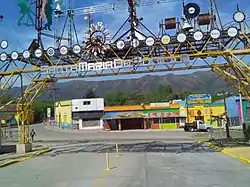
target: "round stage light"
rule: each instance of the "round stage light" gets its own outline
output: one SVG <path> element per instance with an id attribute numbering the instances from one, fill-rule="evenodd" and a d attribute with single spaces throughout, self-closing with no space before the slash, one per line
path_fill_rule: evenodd
<path id="1" fill-rule="evenodd" d="M 221 33 L 218 29 L 214 29 L 210 32 L 210 36 L 214 39 L 218 39 L 220 37 Z"/>
<path id="2" fill-rule="evenodd" d="M 119 40 L 121 41 L 118 41 L 116 45 L 118 49 L 122 50 L 125 46 L 125 42 L 123 40 Z"/>
<path id="3" fill-rule="evenodd" d="M 49 47 L 47 50 L 48 57 L 49 56 L 51 57 L 54 56 L 55 52 L 55 49 L 53 47 Z"/>
<path id="4" fill-rule="evenodd" d="M 179 33 L 177 36 L 177 41 L 181 43 L 185 42 L 187 38 L 185 34 L 183 33 Z"/>
<path id="5" fill-rule="evenodd" d="M 2 49 L 6 49 L 8 46 L 8 42 L 6 40 L 2 40 L 4 41 L 1 41 L 1 47 Z"/>
<path id="6" fill-rule="evenodd" d="M 40 58 L 42 55 L 43 54 L 41 48 L 40 50 L 39 48 L 35 50 L 35 53 L 34 53 L 37 58 Z"/>
<path id="7" fill-rule="evenodd" d="M 7 59 L 7 54 L 4 52 L 0 54 L 0 60 L 2 61 L 6 61 Z"/>
<path id="8" fill-rule="evenodd" d="M 62 46 L 60 49 L 60 54 L 65 55 L 68 53 L 68 48 L 66 46 Z"/>
<path id="9" fill-rule="evenodd" d="M 77 44 L 75 46 L 74 44 L 73 51 L 75 54 L 79 54 L 81 51 L 81 46 Z"/>
<path id="10" fill-rule="evenodd" d="M 26 59 L 30 57 L 30 52 L 27 50 L 26 49 L 23 53 L 23 58 L 24 58 Z"/>
<path id="11" fill-rule="evenodd" d="M 201 31 L 196 31 L 193 36 L 196 41 L 198 41 L 202 40 L 204 35 L 203 34 Z"/>
<path id="12" fill-rule="evenodd" d="M 185 5 L 184 8 L 184 12 L 183 12 L 185 16 L 187 19 L 191 19 L 197 17 L 199 15 L 200 11 L 200 7 L 195 3 L 189 3 Z"/>
<path id="13" fill-rule="evenodd" d="M 146 40 L 146 45 L 149 46 L 149 47 L 154 45 L 155 41 L 153 37 L 148 37 Z"/>
<path id="14" fill-rule="evenodd" d="M 240 23 L 244 21 L 245 19 L 245 14 L 243 12 L 239 11 L 237 12 L 233 15 L 233 17 L 234 21 L 238 23 Z"/>
<path id="15" fill-rule="evenodd" d="M 238 32 L 237 28 L 233 27 L 231 27 L 227 30 L 227 34 L 231 37 L 233 37 L 237 36 Z"/>
<path id="16" fill-rule="evenodd" d="M 134 48 L 138 47 L 140 43 L 138 39 L 134 38 L 131 42 L 131 44 Z"/>
<path id="17" fill-rule="evenodd" d="M 15 51 L 11 53 L 11 57 L 14 61 L 15 60 L 17 59 L 19 55 L 18 52 Z"/>
<path id="18" fill-rule="evenodd" d="M 166 45 L 170 43 L 171 39 L 172 38 L 168 35 L 163 35 L 161 38 L 161 40 L 162 44 Z"/>

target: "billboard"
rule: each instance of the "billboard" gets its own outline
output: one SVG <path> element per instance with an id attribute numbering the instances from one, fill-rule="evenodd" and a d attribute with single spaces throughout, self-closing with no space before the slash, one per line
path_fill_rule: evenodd
<path id="1" fill-rule="evenodd" d="M 191 95 L 188 95 L 186 98 L 187 101 L 188 99 L 188 103 L 211 103 L 212 101 L 212 99 L 211 94 L 195 94 Z"/>
<path id="2" fill-rule="evenodd" d="M 165 102 L 163 103 L 150 103 L 150 107 L 153 108 L 169 108 L 170 105 L 169 102 Z"/>

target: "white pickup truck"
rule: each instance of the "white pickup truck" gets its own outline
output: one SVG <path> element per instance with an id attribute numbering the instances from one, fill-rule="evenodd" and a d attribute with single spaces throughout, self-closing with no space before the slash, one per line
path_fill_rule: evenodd
<path id="1" fill-rule="evenodd" d="M 207 131 L 207 132 L 211 130 L 213 128 L 211 127 L 213 126 L 204 124 L 202 120 L 197 120 L 192 123 L 185 123 L 184 130 L 187 131 L 192 131 L 190 132 L 199 131 Z"/>

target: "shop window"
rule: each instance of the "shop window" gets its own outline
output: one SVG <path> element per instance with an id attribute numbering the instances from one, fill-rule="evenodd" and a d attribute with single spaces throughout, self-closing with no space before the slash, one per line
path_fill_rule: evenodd
<path id="1" fill-rule="evenodd" d="M 91 105 L 91 101 L 85 101 L 84 100 L 83 105 Z"/>
<path id="2" fill-rule="evenodd" d="M 158 118 L 154 119 L 154 121 L 155 124 L 168 123 L 176 123 L 176 119 L 174 118 Z"/>

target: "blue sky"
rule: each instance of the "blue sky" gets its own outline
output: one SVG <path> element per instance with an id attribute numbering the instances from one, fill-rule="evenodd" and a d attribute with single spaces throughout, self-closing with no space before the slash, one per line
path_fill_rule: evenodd
<path id="1" fill-rule="evenodd" d="M 9 40 L 9 47 L 6 52 L 10 52 L 14 50 L 21 51 L 26 50 L 32 40 L 36 35 L 35 29 L 31 27 L 19 26 L 17 25 L 17 21 L 19 17 L 19 9 L 16 4 L 16 0 L 1 0 L 0 13 L 5 17 L 0 24 L 0 40 Z M 143 17 L 143 24 L 145 25 L 157 35 L 159 25 L 159 21 L 165 18 L 170 17 L 180 17 L 181 13 L 180 4 L 180 0 L 176 0 L 175 2 L 148 7 L 139 8 L 137 14 L 139 17 Z M 249 0 L 216 0 L 218 8 L 220 12 L 221 18 L 223 23 L 227 23 L 228 21 L 232 21 L 232 16 L 236 9 L 236 4 L 238 3 L 240 7 L 246 14 L 248 17 L 250 14 L 250 7 Z M 126 19 L 128 15 L 127 9 L 120 11 L 112 12 L 100 13 L 93 15 L 96 22 L 97 21 L 102 21 L 105 25 L 107 24 L 112 36 L 121 25 Z M 72 0 L 74 8 L 84 7 L 92 5 L 107 3 L 113 3 L 118 0 L 107 0 L 103 1 L 99 0 Z M 86 28 L 86 24 L 82 15 L 75 18 L 75 23 L 77 28 L 78 36 L 82 41 L 83 36 L 84 28 Z M 201 12 L 207 12 L 207 0 L 195 0 L 191 1 L 189 0 L 185 2 L 195 2 L 201 6 Z M 45 47 L 53 46 L 53 40 L 44 39 L 44 43 Z M 68 0 L 64 0 L 64 4 L 63 8 L 66 8 Z M 52 32 L 47 32 L 50 34 L 54 34 L 53 30 Z M 63 20 L 59 23 L 62 24 Z M 175 72 L 178 73 L 183 73 L 181 72 Z"/>

